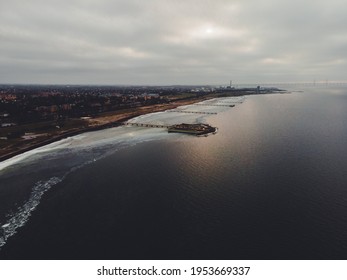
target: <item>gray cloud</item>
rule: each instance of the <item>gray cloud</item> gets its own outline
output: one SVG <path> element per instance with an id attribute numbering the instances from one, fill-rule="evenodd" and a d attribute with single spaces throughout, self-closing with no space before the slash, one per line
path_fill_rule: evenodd
<path id="1" fill-rule="evenodd" d="M 240 83 L 304 81 L 321 80 L 345 80 L 344 74 L 347 64 L 347 34 L 344 29 L 347 24 L 347 20 L 344 14 L 347 4 L 339 0 L 324 1 L 302 0 L 216 0 L 212 1 L 190 0 L 68 0 L 30 0 L 0 0 L 0 83 L 65 83 L 148 84 L 217 84 L 224 83 L 230 79 Z"/>

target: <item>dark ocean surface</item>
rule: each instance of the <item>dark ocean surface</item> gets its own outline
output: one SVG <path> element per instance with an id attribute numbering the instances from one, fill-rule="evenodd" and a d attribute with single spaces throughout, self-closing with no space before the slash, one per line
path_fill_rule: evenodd
<path id="1" fill-rule="evenodd" d="M 0 164 L 0 258 L 5 259 L 347 259 L 347 89 L 318 87 L 290 93 L 248 96 L 244 99 L 219 99 L 213 104 L 236 103 L 235 108 L 211 106 L 187 106 L 182 109 L 219 112 L 217 115 L 184 114 L 167 112 L 140 117 L 133 121 L 165 124 L 179 122 L 205 122 L 218 127 L 218 134 L 205 137 L 176 134 L 168 134 L 164 129 L 127 127 L 115 128 L 72 137 Z"/>

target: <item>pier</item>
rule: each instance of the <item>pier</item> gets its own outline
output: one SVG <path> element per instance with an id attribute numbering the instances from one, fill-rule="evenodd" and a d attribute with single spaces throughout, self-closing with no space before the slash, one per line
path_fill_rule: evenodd
<path id="1" fill-rule="evenodd" d="M 158 128 L 168 128 L 169 126 L 155 124 L 147 123 L 135 123 L 127 122 L 123 124 L 126 125 L 132 126 L 143 127 Z"/>
<path id="2" fill-rule="evenodd" d="M 211 126 L 207 124 L 200 124 L 202 123 L 194 124 L 185 124 L 185 123 L 173 125 L 162 125 L 147 123 L 137 123 L 125 122 L 124 125 L 140 127 L 153 128 L 166 128 L 170 134 L 170 132 L 173 132 L 190 134 L 198 136 L 204 135 L 206 136 L 211 133 L 215 134 L 217 132 L 217 128 Z"/>
<path id="3" fill-rule="evenodd" d="M 193 114 L 202 114 L 215 115 L 218 113 L 214 112 L 207 112 L 195 111 L 191 111 L 175 110 L 170 110 L 166 112 L 186 113 Z"/>
<path id="4" fill-rule="evenodd" d="M 218 101 L 218 103 L 222 103 L 237 104 L 242 104 L 244 101 L 244 99 L 240 99 L 238 100 L 234 100 L 236 101 L 230 100 L 224 100 Z"/>
<path id="5" fill-rule="evenodd" d="M 232 104 L 193 104 L 190 106 L 214 106 L 229 107 L 233 107 L 236 105 Z"/>

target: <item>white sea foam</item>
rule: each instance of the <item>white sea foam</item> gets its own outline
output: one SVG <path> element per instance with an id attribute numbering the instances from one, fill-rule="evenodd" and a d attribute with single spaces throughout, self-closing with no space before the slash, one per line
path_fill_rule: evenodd
<path id="1" fill-rule="evenodd" d="M 16 212 L 8 216 L 9 219 L 2 225 L 0 225 L 0 248 L 5 245 L 8 238 L 12 236 L 16 233 L 18 228 L 22 227 L 28 220 L 31 214 L 31 212 L 35 210 L 39 203 L 43 194 L 47 191 L 53 186 L 62 181 L 61 178 L 54 177 L 44 182 L 38 182 L 33 188 L 29 198 L 22 206 L 18 208 Z"/>
<path id="2" fill-rule="evenodd" d="M 51 152 L 57 149 L 60 149 L 69 145 L 69 139 L 65 139 L 58 141 L 38 148 L 28 151 L 1 162 L 0 163 L 0 171 L 4 169 L 9 166 L 13 165 L 26 159 L 29 158 L 34 155 L 41 154 L 39 153 Z"/>

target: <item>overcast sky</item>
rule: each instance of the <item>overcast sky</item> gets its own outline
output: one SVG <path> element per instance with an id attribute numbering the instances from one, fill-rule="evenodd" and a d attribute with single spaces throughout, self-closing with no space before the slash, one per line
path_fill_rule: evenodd
<path id="1" fill-rule="evenodd" d="M 347 0 L 142 0 L 0 0 L 0 83 L 91 84 L 141 84 L 145 85 L 186 84 L 227 84 L 230 79 L 237 83 L 300 82 L 318 80 L 347 81 Z"/>

